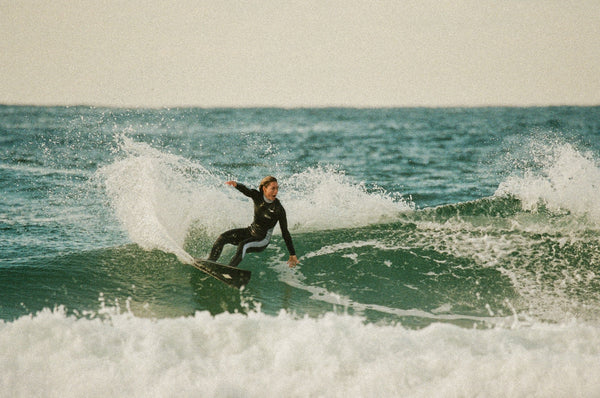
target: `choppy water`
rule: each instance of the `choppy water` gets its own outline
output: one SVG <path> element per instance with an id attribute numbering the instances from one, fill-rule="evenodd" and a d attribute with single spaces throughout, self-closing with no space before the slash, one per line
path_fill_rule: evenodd
<path id="1" fill-rule="evenodd" d="M 57 108 L 4 106 L 0 108 L 0 232 L 0 395 L 11 396 L 433 396 L 578 396 L 599 396 L 600 222 L 600 107 L 443 109 L 192 109 L 136 110 L 77 107 Z M 222 183 L 231 178 L 253 186 L 266 174 L 276 175 L 301 265 L 290 271 L 285 246 L 277 233 L 266 252 L 248 255 L 240 266 L 253 271 L 251 283 L 240 293 L 186 265 L 192 257 L 205 257 L 217 235 L 226 229 L 248 225 L 253 214 L 250 200 Z"/>

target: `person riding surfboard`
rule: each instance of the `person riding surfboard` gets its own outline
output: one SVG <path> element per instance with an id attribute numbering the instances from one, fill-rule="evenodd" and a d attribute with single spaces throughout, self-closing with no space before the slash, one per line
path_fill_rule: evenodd
<path id="1" fill-rule="evenodd" d="M 294 267 L 299 263 L 297 258 L 291 236 L 288 230 L 286 214 L 285 210 L 277 197 L 279 186 L 276 178 L 272 176 L 266 176 L 260 183 L 258 190 L 249 188 L 242 184 L 235 181 L 228 181 L 224 184 L 234 187 L 243 194 L 253 200 L 254 206 L 254 219 L 251 225 L 245 228 L 232 229 L 221 234 L 215 242 L 208 257 L 208 261 L 217 261 L 221 254 L 225 244 L 237 245 L 237 251 L 230 261 L 229 266 L 237 267 L 247 253 L 263 251 L 269 244 L 275 225 L 279 223 L 283 238 L 290 255 L 288 261 L 289 268 Z"/>

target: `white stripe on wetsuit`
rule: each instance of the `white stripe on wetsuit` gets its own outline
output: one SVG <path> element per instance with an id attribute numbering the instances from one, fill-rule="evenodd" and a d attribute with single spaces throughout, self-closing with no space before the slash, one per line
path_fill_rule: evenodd
<path id="1" fill-rule="evenodd" d="M 246 253 L 247 249 L 252 248 L 257 248 L 266 247 L 270 242 L 270 241 L 273 231 L 274 228 L 270 228 L 267 232 L 264 238 L 260 241 L 251 241 L 244 245 L 242 255 L 242 259 L 244 258 Z"/>

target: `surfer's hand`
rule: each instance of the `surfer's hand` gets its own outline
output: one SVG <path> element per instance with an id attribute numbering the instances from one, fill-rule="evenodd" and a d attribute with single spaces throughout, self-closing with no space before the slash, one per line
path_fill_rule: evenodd
<path id="1" fill-rule="evenodd" d="M 296 266 L 299 262 L 296 255 L 291 255 L 289 258 L 288 262 L 287 262 L 290 268 L 292 268 Z"/>
<path id="2" fill-rule="evenodd" d="M 225 182 L 226 185 L 230 185 L 231 186 L 236 187 L 237 185 L 236 181 L 229 181 Z"/>

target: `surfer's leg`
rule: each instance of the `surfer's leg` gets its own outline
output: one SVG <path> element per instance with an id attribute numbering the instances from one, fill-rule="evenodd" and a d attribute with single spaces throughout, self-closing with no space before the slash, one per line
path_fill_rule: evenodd
<path id="1" fill-rule="evenodd" d="M 235 229 L 227 231 L 223 233 L 218 237 L 213 246 L 209 255 L 208 260 L 213 261 L 217 261 L 221 254 L 225 244 L 230 244 L 237 245 L 241 242 L 247 239 L 250 235 L 249 228 L 244 228 L 240 229 Z"/>
<path id="2" fill-rule="evenodd" d="M 260 252 L 264 250 L 268 246 L 270 239 L 270 233 L 267 237 L 259 239 L 253 237 L 241 242 L 238 246 L 236 253 L 230 261 L 229 265 L 233 267 L 237 267 L 244 257 L 246 253 L 253 252 Z"/>

